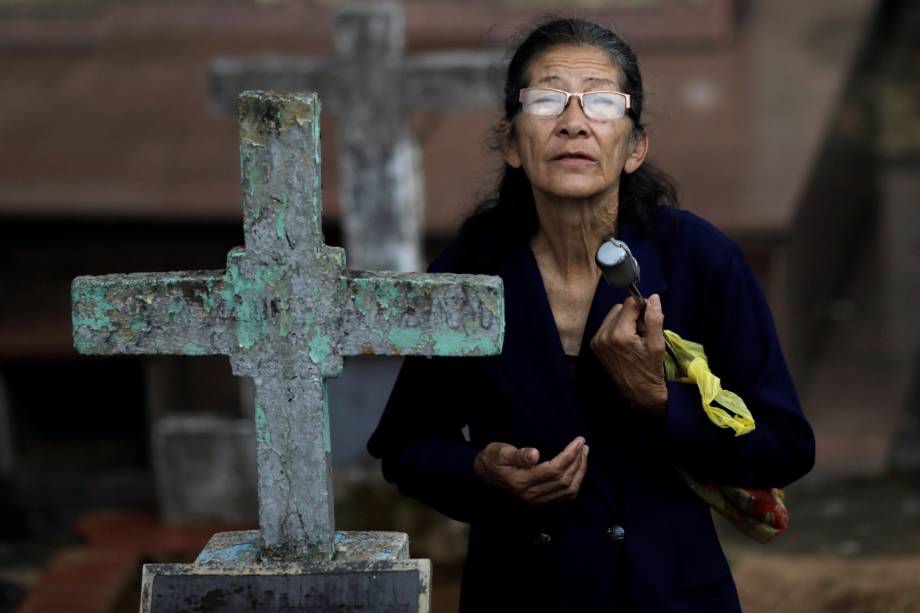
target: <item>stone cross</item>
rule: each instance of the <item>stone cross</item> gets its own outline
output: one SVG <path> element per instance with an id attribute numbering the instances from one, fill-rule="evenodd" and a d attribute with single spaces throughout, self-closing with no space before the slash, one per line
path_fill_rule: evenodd
<path id="1" fill-rule="evenodd" d="M 467 275 L 383 274 L 347 270 L 344 250 L 324 245 L 321 229 L 319 99 L 315 94 L 244 92 L 239 100 L 240 140 L 245 246 L 230 251 L 226 270 L 77 277 L 72 286 L 74 342 L 81 354 L 146 354 L 229 355 L 234 374 L 253 377 L 256 390 L 256 425 L 261 539 L 265 556 L 276 559 L 332 558 L 335 540 L 328 417 L 325 380 L 341 373 L 344 355 L 485 355 L 500 352 L 503 336 L 503 291 L 499 278 Z"/>
<path id="2" fill-rule="evenodd" d="M 403 271 L 419 271 L 424 192 L 418 145 L 408 126 L 409 113 L 414 110 L 441 112 L 479 106 L 494 106 L 498 103 L 489 70 L 499 63 L 500 55 L 493 52 L 457 52 L 405 57 L 405 15 L 399 2 L 376 1 L 349 3 L 336 17 L 334 36 L 336 56 L 331 59 L 276 57 L 261 59 L 217 59 L 212 66 L 212 98 L 219 110 L 233 111 L 239 91 L 273 89 L 293 91 L 316 91 L 341 118 L 343 149 L 340 163 L 342 215 L 345 247 L 356 267 Z"/>

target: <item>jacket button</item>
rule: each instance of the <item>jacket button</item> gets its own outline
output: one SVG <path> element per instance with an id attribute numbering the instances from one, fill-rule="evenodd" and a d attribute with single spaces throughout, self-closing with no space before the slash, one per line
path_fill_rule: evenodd
<path id="1" fill-rule="evenodd" d="M 625 538 L 625 532 L 624 528 L 618 525 L 614 526 L 606 530 L 606 534 L 607 538 L 613 542 L 622 542 Z"/>
<path id="2" fill-rule="evenodd" d="M 535 544 L 543 546 L 551 544 L 552 539 L 550 535 L 546 533 L 541 533 L 537 535 L 535 540 Z"/>

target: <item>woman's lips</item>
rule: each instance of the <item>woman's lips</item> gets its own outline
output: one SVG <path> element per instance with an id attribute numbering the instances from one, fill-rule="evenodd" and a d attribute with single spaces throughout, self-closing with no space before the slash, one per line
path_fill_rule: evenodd
<path id="1" fill-rule="evenodd" d="M 596 160 L 587 154 L 583 153 L 564 153 L 552 158 L 552 161 L 568 164 L 593 164 Z"/>

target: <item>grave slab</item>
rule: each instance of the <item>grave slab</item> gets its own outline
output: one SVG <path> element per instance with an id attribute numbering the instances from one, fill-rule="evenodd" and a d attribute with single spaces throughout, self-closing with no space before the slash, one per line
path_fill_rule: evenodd
<path id="1" fill-rule="evenodd" d="M 259 559 L 259 531 L 218 533 L 211 540 L 193 564 L 158 564 L 144 566 L 141 613 L 162 613 L 180 610 L 206 610 L 210 612 L 253 611 L 267 612 L 357 610 L 366 611 L 409 612 L 429 610 L 431 571 L 430 560 L 410 560 L 406 534 L 387 532 L 337 532 L 335 540 L 335 554 L 332 560 L 317 562 L 264 562 Z"/>

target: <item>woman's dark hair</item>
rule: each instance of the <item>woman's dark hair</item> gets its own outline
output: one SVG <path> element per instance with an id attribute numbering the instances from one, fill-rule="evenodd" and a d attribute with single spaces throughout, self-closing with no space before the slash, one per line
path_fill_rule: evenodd
<path id="1" fill-rule="evenodd" d="M 515 118 L 520 109 L 518 98 L 519 90 L 529 85 L 529 68 L 539 56 L 558 46 L 571 45 L 593 46 L 604 51 L 623 74 L 622 91 L 631 96 L 631 107 L 627 112 L 633 123 L 633 136 L 641 135 L 646 129 L 641 119 L 644 102 L 642 80 L 636 56 L 630 47 L 618 34 L 599 24 L 580 19 L 553 19 L 540 25 L 526 36 L 516 49 L 509 63 L 504 88 L 504 126 L 495 130 L 513 130 Z M 507 252 L 533 236 L 537 230 L 538 221 L 531 185 L 523 170 L 505 164 L 493 193 L 481 202 L 461 226 L 457 247 L 458 256 L 465 271 L 486 273 L 495 271 L 495 267 Z M 647 161 L 631 174 L 624 173 L 620 178 L 618 220 L 636 222 L 644 235 L 651 234 L 651 211 L 660 204 L 678 206 L 676 182 L 668 175 Z"/>

